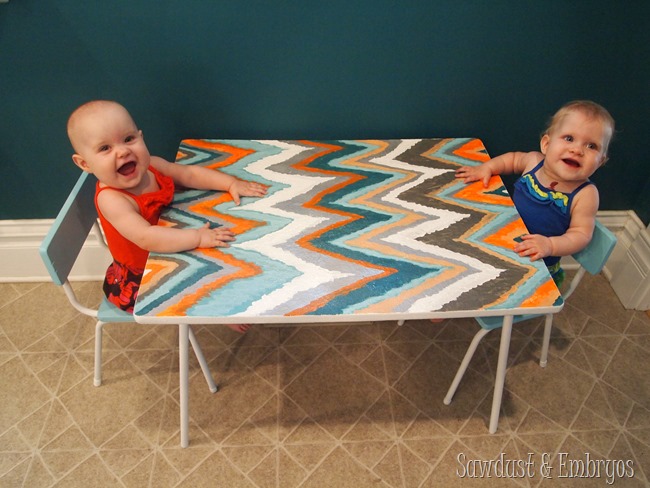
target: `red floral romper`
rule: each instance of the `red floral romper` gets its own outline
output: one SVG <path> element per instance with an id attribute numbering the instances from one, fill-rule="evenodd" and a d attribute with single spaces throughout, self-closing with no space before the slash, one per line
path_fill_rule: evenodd
<path id="1" fill-rule="evenodd" d="M 135 195 L 125 190 L 108 187 L 100 187 L 98 182 L 96 187 L 95 200 L 100 222 L 105 234 L 107 242 L 113 261 L 107 270 L 103 286 L 103 290 L 108 300 L 124 311 L 132 313 L 148 255 L 148 251 L 141 248 L 121 235 L 104 217 L 97 205 L 97 198 L 101 191 L 108 189 L 121 192 L 127 195 L 137 203 L 141 214 L 150 224 L 157 225 L 162 208 L 172 202 L 174 191 L 174 183 L 171 177 L 164 175 L 150 165 L 149 171 L 153 173 L 160 189 L 156 191 L 140 195 Z"/>

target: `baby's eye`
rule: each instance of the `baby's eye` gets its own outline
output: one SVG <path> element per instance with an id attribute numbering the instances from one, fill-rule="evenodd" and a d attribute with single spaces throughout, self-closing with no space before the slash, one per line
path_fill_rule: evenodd
<path id="1" fill-rule="evenodd" d="M 564 136 L 564 140 L 568 142 L 573 142 L 573 136 L 569 135 L 565 135 L 567 136 Z"/>
<path id="2" fill-rule="evenodd" d="M 99 147 L 99 151 L 102 152 L 108 151 L 111 148 L 107 145 L 103 145 Z"/>
<path id="3" fill-rule="evenodd" d="M 588 143 L 587 146 L 588 149 L 598 150 L 599 149 L 597 144 L 593 143 Z"/>
<path id="4" fill-rule="evenodd" d="M 125 142 L 133 142 L 131 141 L 135 140 L 135 136 L 131 135 L 125 138 Z"/>

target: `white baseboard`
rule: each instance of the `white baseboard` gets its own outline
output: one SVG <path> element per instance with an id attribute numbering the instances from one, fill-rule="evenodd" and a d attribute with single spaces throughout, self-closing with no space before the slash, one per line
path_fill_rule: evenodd
<path id="1" fill-rule="evenodd" d="M 641 310 L 650 310 L 650 232 L 633 211 L 599 211 L 598 220 L 617 235 L 618 243 L 604 270 L 605 275 L 626 308 Z M 41 260 L 38 249 L 52 223 L 53 219 L 39 219 L 37 220 L 10 220 L 0 221 L 0 282 L 31 282 L 50 281 L 50 277 Z M 72 271 L 70 279 L 78 281 L 102 281 L 106 268 L 111 260 L 110 255 L 91 233 Z"/>
<path id="2" fill-rule="evenodd" d="M 626 219 L 619 215 L 622 212 L 609 212 L 613 221 L 618 219 L 619 228 L 616 233 L 618 240 L 617 245 L 607 264 L 609 273 L 608 278 L 614 290 L 626 309 L 650 310 L 650 227 L 646 228 L 643 223 L 634 212 L 629 211 Z"/>
<path id="3" fill-rule="evenodd" d="M 0 221 L 0 282 L 31 282 L 52 281 L 39 255 L 39 247 L 54 219 L 34 219 L 32 220 L 8 220 Z M 103 280 L 106 269 L 112 260 L 110 254 L 99 242 L 91 232 L 70 275 L 71 281 L 99 281 Z"/>

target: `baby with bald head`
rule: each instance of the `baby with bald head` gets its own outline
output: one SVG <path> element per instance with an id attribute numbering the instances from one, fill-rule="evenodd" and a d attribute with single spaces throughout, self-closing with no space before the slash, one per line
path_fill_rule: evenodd
<path id="1" fill-rule="evenodd" d="M 209 222 L 196 229 L 167 227 L 157 225 L 162 208 L 171 203 L 176 185 L 188 188 L 228 192 L 236 204 L 240 204 L 240 197 L 263 197 L 268 187 L 259 183 L 242 180 L 207 167 L 172 163 L 149 153 L 142 133 L 127 110 L 116 101 L 94 100 L 81 105 L 70 115 L 67 125 L 67 133 L 74 151 L 73 162 L 84 171 L 94 174 L 97 180 L 95 203 L 113 260 L 107 271 L 103 289 L 109 301 L 124 310 L 132 313 L 149 251 L 161 253 L 186 251 L 197 248 L 226 247 L 236 239 L 232 230 L 219 227 L 212 229 Z M 229 326 L 240 332 L 247 330 L 249 326 L 239 324 Z"/>

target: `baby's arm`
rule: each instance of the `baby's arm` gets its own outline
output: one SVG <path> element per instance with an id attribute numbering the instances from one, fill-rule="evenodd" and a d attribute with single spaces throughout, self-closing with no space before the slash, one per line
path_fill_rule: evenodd
<path id="1" fill-rule="evenodd" d="M 521 256 L 529 256 L 533 261 L 549 256 L 565 256 L 573 254 L 585 248 L 591 240 L 595 223 L 595 218 L 599 203 L 598 191 L 594 185 L 589 185 L 579 192 L 575 197 L 572 205 L 570 226 L 566 233 L 560 236 L 548 237 L 537 235 L 528 235 L 522 236 L 523 241 L 517 244 L 513 249 Z"/>
<path id="2" fill-rule="evenodd" d="M 98 204 L 103 215 L 115 228 L 123 236 L 145 250 L 162 253 L 171 252 L 178 252 L 197 248 L 228 247 L 228 243 L 235 240 L 234 234 L 231 230 L 222 228 L 210 229 L 208 223 L 198 229 L 180 229 L 149 224 L 149 222 L 141 216 L 134 201 L 122 194 L 111 190 L 105 190 L 98 196 Z"/>
<path id="3" fill-rule="evenodd" d="M 232 196 L 234 201 L 237 206 L 240 202 L 240 196 L 263 197 L 267 191 L 267 187 L 259 183 L 242 180 L 235 177 L 213 169 L 195 165 L 187 165 L 171 163 L 161 158 L 152 156 L 151 163 L 158 170 L 172 178 L 174 182 L 186 188 L 209 190 L 228 191 Z"/>
<path id="4" fill-rule="evenodd" d="M 534 151 L 529 153 L 519 152 L 510 152 L 496 157 L 478 166 L 463 166 L 456 171 L 456 177 L 462 179 L 466 183 L 477 181 L 482 181 L 486 188 L 492 175 L 509 174 L 515 173 L 520 174 L 534 167 L 545 156 L 538 152 Z"/>

